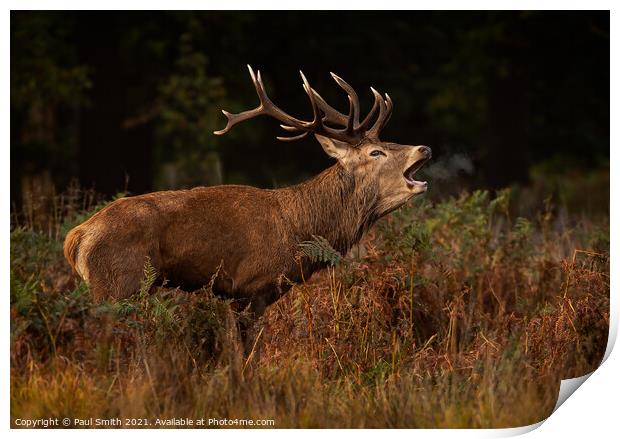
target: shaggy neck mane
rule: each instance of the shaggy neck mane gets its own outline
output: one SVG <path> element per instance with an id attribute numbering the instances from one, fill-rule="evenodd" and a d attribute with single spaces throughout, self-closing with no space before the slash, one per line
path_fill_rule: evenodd
<path id="1" fill-rule="evenodd" d="M 377 192 L 374 187 L 361 187 L 353 175 L 347 172 L 340 164 L 336 164 L 314 177 L 300 184 L 284 189 L 282 203 L 288 203 L 283 205 L 285 214 L 291 215 L 293 232 L 300 242 L 312 239 L 312 235 L 321 236 L 327 239 L 335 249 L 344 254 L 356 243 L 360 240 L 363 234 L 377 219 Z"/>

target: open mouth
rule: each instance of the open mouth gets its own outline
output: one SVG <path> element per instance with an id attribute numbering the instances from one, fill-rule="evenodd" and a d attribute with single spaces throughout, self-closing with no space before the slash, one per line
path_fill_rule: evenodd
<path id="1" fill-rule="evenodd" d="M 406 169 L 403 175 L 407 184 L 411 188 L 426 189 L 427 185 L 427 181 L 418 181 L 413 178 L 414 174 L 430 159 L 428 158 L 424 158 L 414 162 L 411 166 Z"/>

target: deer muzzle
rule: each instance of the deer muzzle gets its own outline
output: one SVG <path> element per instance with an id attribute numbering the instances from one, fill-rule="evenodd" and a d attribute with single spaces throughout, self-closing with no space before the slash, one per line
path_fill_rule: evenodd
<path id="1" fill-rule="evenodd" d="M 414 155 L 414 160 L 412 164 L 408 166 L 403 175 L 409 188 L 417 193 L 425 192 L 429 184 L 425 181 L 418 181 L 413 178 L 416 172 L 432 157 L 432 150 L 427 146 L 417 146 Z"/>

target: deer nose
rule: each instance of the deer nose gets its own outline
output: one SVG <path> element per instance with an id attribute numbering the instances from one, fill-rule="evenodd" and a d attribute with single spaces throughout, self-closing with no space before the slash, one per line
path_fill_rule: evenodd
<path id="1" fill-rule="evenodd" d="M 432 151 L 430 147 L 423 145 L 422 145 L 418 147 L 418 152 L 423 155 L 427 158 L 430 158 L 432 155 Z"/>

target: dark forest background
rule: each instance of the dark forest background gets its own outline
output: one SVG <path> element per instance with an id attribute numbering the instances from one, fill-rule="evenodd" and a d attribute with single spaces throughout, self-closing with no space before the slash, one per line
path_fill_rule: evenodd
<path id="1" fill-rule="evenodd" d="M 255 107 L 258 102 L 245 65 L 261 69 L 270 97 L 287 112 L 309 118 L 310 109 L 297 70 L 302 69 L 314 87 L 332 104 L 344 111 L 347 97 L 332 81 L 328 72 L 334 71 L 355 87 L 367 112 L 372 101 L 369 85 L 390 94 L 395 103 L 393 116 L 382 138 L 401 143 L 430 145 L 434 152 L 434 163 L 425 170 L 431 182 L 431 197 L 473 187 L 498 188 L 513 185 L 527 186 L 544 180 L 546 191 L 552 194 L 557 175 L 575 184 L 584 204 L 599 196 L 601 205 L 608 205 L 609 125 L 609 12 L 267 12 L 11 12 L 11 200 L 18 207 L 31 192 L 61 191 L 77 179 L 79 185 L 107 196 L 123 191 L 134 194 L 154 190 L 224 183 L 241 183 L 274 188 L 303 180 L 330 165 L 330 161 L 312 137 L 292 144 L 277 142 L 278 123 L 263 118 L 243 123 L 221 138 L 211 132 L 226 125 L 220 110 L 238 111 Z"/>

